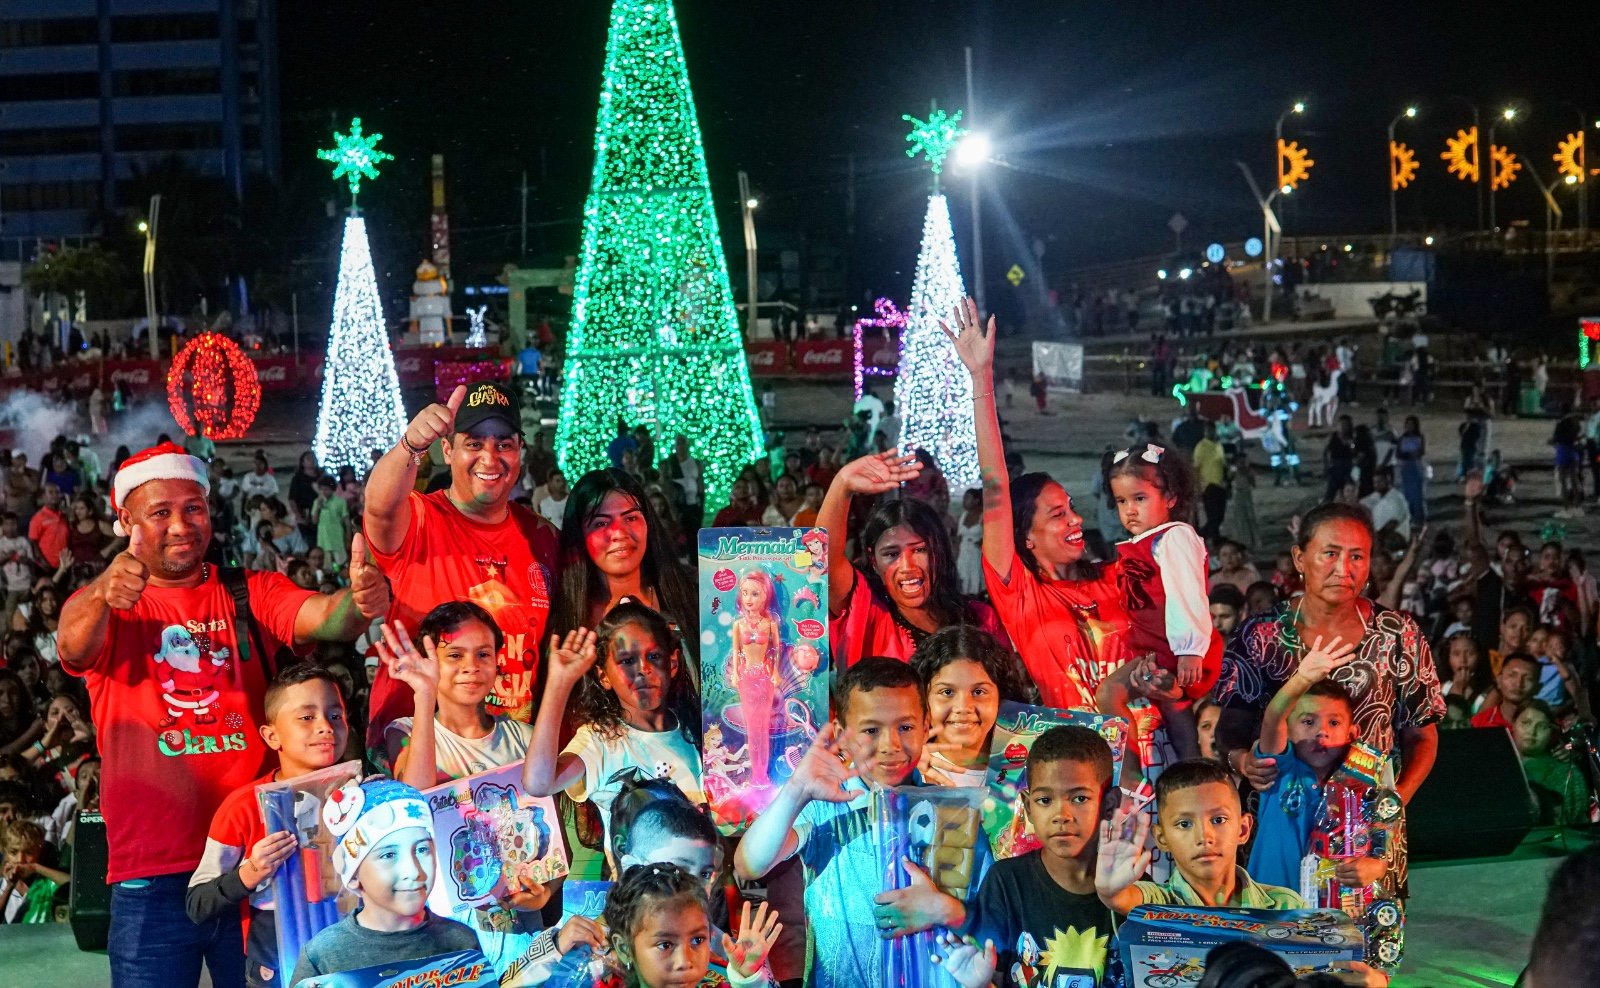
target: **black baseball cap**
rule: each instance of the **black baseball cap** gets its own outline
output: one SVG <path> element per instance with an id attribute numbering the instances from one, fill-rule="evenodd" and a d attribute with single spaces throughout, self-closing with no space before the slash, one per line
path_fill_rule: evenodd
<path id="1" fill-rule="evenodd" d="M 519 402 L 514 392 L 494 382 L 482 382 L 468 385 L 468 391 L 455 417 L 455 432 L 468 433 L 481 424 L 492 419 L 500 420 L 510 427 L 509 435 L 521 436 L 522 430 Z"/>

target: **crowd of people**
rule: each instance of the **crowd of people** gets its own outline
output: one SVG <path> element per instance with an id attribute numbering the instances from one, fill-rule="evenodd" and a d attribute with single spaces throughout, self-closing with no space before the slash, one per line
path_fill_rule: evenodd
<path id="1" fill-rule="evenodd" d="M 0 456 L 7 633 L 0 648 L 0 897 L 8 923 L 62 919 L 78 810 L 100 808 L 106 825 L 115 985 L 213 985 L 266 985 L 465 949 L 481 949 L 508 985 L 559 983 L 582 958 L 593 984 L 883 985 L 882 940 L 938 929 L 937 964 L 960 985 L 1115 984 L 1119 918 L 1141 904 L 1300 909 L 1300 878 L 1325 784 L 1355 759 L 1375 758 L 1377 782 L 1408 803 L 1433 768 L 1441 727 L 1509 731 L 1530 783 L 1524 798 L 1550 823 L 1586 824 L 1595 799 L 1571 732 L 1588 717 L 1600 593 L 1578 549 L 1485 530 L 1498 504 L 1476 463 L 1462 474 L 1465 522 L 1455 534 L 1430 525 L 1378 466 L 1353 503 L 1343 481 L 1292 525 L 1292 547 L 1259 569 L 1249 557 L 1259 538 L 1230 538 L 1213 491 L 1242 456 L 1210 422 L 1110 451 L 1097 482 L 1099 531 L 1088 531 L 1068 489 L 1007 451 L 995 393 L 994 326 L 964 302 L 946 327 L 971 377 L 982 484 L 955 503 L 934 458 L 893 449 L 892 407 L 857 404 L 841 449 L 817 429 L 748 466 L 717 505 L 689 437 L 658 437 L 620 421 L 605 467 L 568 481 L 540 433 L 526 441 L 516 392 L 477 382 L 420 411 L 365 475 L 327 472 L 306 452 L 285 481 L 261 452 L 243 473 L 167 442 L 99 464 L 78 444 L 58 438 L 36 472 L 20 452 Z M 722 837 L 705 808 L 694 538 L 709 518 L 713 524 L 826 529 L 832 713 L 767 808 L 741 836 Z M 561 916 L 559 882 L 509 890 L 509 929 L 472 930 L 425 908 L 438 868 L 422 789 L 504 765 L 519 765 L 528 793 L 560 797 L 569 843 L 596 849 L 615 883 L 602 922 Z M 1041 848 L 997 863 L 969 898 L 951 896 L 917 871 L 908 887 L 882 892 L 869 796 L 884 785 L 982 786 L 1001 700 L 1120 715 L 1134 728 L 1120 762 L 1099 732 L 1071 725 L 1046 730 L 1027 753 L 1026 819 Z M 333 863 L 362 905 L 313 939 L 286 981 L 277 956 L 269 882 L 299 846 L 291 833 L 266 833 L 252 796 L 257 783 L 295 778 L 353 757 L 377 775 L 354 790 Z M 1407 849 L 1402 814 L 1377 853 L 1340 862 L 1336 882 L 1404 899 Z M 1386 984 L 1383 972 L 1357 961 L 1344 973 L 1358 983 Z"/>

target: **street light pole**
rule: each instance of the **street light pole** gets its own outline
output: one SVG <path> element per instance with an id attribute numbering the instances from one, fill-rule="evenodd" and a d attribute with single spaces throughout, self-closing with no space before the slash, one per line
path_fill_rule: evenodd
<path id="1" fill-rule="evenodd" d="M 1489 183 L 1488 199 L 1489 207 L 1489 232 L 1493 235 L 1497 229 L 1494 178 L 1495 165 L 1494 160 L 1495 136 L 1497 125 L 1502 120 L 1509 122 L 1515 119 L 1516 111 L 1514 107 L 1507 107 L 1489 127 L 1488 136 L 1489 159 L 1488 163 Z M 1480 182 L 1483 176 L 1480 170 Z"/>
<path id="2" fill-rule="evenodd" d="M 980 169 L 974 166 L 971 170 L 971 219 L 973 230 L 973 271 L 974 277 L 973 298 L 980 313 L 987 313 L 983 260 L 983 246 L 981 220 L 981 200 Z M 972 49 L 969 45 L 965 50 L 965 67 L 967 122 L 969 130 L 975 130 L 977 114 L 974 94 L 972 60 Z"/>
<path id="3" fill-rule="evenodd" d="M 758 320 L 757 312 L 758 298 L 757 245 L 753 213 L 760 203 L 752 195 L 747 173 L 740 169 L 738 176 L 746 254 L 747 298 L 747 338 L 752 341 L 756 339 Z"/>
<path id="4" fill-rule="evenodd" d="M 1263 310 L 1262 321 L 1263 325 L 1270 321 L 1273 295 L 1272 264 L 1277 252 L 1273 234 L 1281 232 L 1281 225 L 1272 209 L 1272 204 L 1279 194 L 1287 193 L 1287 186 L 1276 189 L 1269 195 L 1263 196 L 1249 168 L 1243 161 L 1235 161 L 1243 174 L 1263 214 Z"/>
<path id="5" fill-rule="evenodd" d="M 146 306 L 148 339 L 151 359 L 160 360 L 159 326 L 154 291 L 154 273 L 157 245 L 158 224 L 161 196 L 158 192 L 152 196 L 144 231 L 146 238 L 146 245 L 142 269 L 142 275 Z"/>
<path id="6" fill-rule="evenodd" d="M 1415 106 L 1407 108 L 1390 121 L 1387 130 L 1390 177 L 1389 188 L 1390 236 L 1390 250 L 1393 251 L 1397 238 L 1397 214 L 1396 163 L 1394 157 L 1395 138 L 1397 125 L 1401 119 L 1415 118 L 1417 111 Z"/>

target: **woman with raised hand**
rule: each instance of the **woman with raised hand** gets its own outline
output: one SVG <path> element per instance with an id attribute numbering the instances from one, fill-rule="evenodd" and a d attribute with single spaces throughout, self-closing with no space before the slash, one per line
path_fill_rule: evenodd
<path id="1" fill-rule="evenodd" d="M 1084 559 L 1083 521 L 1065 488 L 1044 472 L 1026 473 L 1012 481 L 1007 472 L 994 391 L 994 317 L 984 324 L 970 297 L 958 304 L 951 321 L 942 325 L 971 376 L 977 444 L 983 496 L 983 566 L 990 599 L 1039 690 L 1043 702 L 1051 707 L 1095 709 L 1095 692 L 1103 678 L 1125 661 L 1123 643 L 1129 623 L 1117 588 L 1114 567 Z"/>

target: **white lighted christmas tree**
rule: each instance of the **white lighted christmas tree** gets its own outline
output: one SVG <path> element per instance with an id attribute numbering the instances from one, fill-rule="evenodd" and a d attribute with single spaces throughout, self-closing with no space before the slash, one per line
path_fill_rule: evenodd
<path id="1" fill-rule="evenodd" d="M 739 469 L 761 455 L 760 427 L 729 283 L 678 27 L 670 0 L 616 0 L 612 7 L 596 133 L 596 153 L 576 275 L 558 427 L 557 456 L 569 477 L 606 464 L 605 446 L 616 434 L 617 420 L 648 427 L 656 436 L 656 449 L 665 455 L 681 434 L 704 466 L 704 504 L 710 509 L 723 503 Z"/>
<path id="2" fill-rule="evenodd" d="M 334 179 L 347 179 L 353 202 L 345 224 L 317 425 L 313 448 L 322 467 L 333 472 L 346 465 L 363 475 L 371 468 L 371 450 L 386 450 L 396 443 L 406 423 L 395 365 L 381 308 L 366 226 L 355 205 L 361 178 L 376 179 L 378 163 L 393 157 L 374 148 L 382 134 L 363 135 L 358 117 L 347 135 L 335 132 L 335 149 L 318 151 L 319 158 L 335 164 Z"/>
<path id="3" fill-rule="evenodd" d="M 970 377 L 939 322 L 948 319 L 965 292 L 959 268 L 947 199 L 938 191 L 938 176 L 945 158 L 964 132 L 958 127 L 960 112 L 950 115 L 936 109 L 926 121 L 905 117 L 911 124 L 909 156 L 924 155 L 934 174 L 934 193 L 929 197 L 895 388 L 896 403 L 902 419 L 899 446 L 904 451 L 925 450 L 933 456 L 953 492 L 980 486 Z"/>

